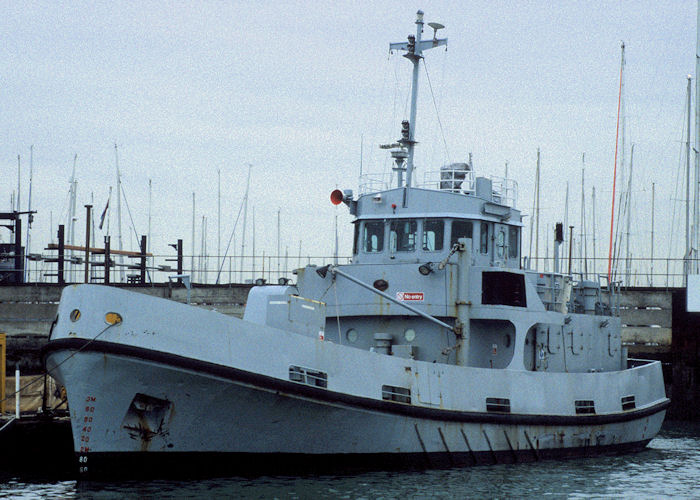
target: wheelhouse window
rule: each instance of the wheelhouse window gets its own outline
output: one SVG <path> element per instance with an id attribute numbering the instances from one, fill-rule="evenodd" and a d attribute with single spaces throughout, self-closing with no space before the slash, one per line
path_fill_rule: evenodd
<path id="1" fill-rule="evenodd" d="M 505 244 L 506 246 L 505 237 L 505 229 L 500 229 L 496 237 L 496 248 L 497 258 L 501 259 L 505 257 Z"/>
<path id="2" fill-rule="evenodd" d="M 473 236 L 473 224 L 471 221 L 453 220 L 451 227 L 451 233 L 450 248 L 453 247 L 455 243 L 457 243 L 460 238 L 464 238 L 471 239 Z"/>
<path id="3" fill-rule="evenodd" d="M 358 246 L 359 232 L 360 224 L 361 223 L 357 222 L 354 224 L 353 245 L 353 253 L 354 255 L 358 254 Z"/>
<path id="4" fill-rule="evenodd" d="M 489 227 L 488 223 L 483 222 L 481 223 L 480 242 L 480 253 L 484 254 L 488 254 L 488 236 Z"/>
<path id="5" fill-rule="evenodd" d="M 368 221 L 364 223 L 363 230 L 363 248 L 366 253 L 377 253 L 383 251 L 384 229 L 384 221 Z"/>
<path id="6" fill-rule="evenodd" d="M 414 251 L 416 246 L 417 224 L 416 220 L 402 219 L 404 220 L 392 220 L 390 224 L 390 252 L 405 252 Z"/>
<path id="7" fill-rule="evenodd" d="M 438 251 L 443 249 L 444 233 L 444 220 L 431 220 L 429 219 L 424 221 L 422 244 L 422 249 L 425 251 Z"/>
<path id="8" fill-rule="evenodd" d="M 509 248 L 508 253 L 508 258 L 517 258 L 519 251 L 519 231 L 518 227 L 514 226 L 509 226 L 508 247 Z"/>

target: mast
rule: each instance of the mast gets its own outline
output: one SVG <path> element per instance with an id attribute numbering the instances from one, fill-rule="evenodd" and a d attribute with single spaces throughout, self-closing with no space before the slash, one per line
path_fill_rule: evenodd
<path id="1" fill-rule="evenodd" d="M 588 270 L 587 263 L 587 253 L 585 235 L 586 237 L 585 224 L 585 151 L 582 155 L 581 199 L 581 210 L 580 233 L 580 238 L 579 242 L 581 247 L 581 255 L 583 262 L 582 270 L 583 274 L 583 279 L 587 279 Z"/>
<path id="2" fill-rule="evenodd" d="M 76 213 L 77 193 L 77 180 L 75 175 L 76 171 L 77 154 L 74 154 L 74 158 L 70 186 L 70 205 L 69 212 L 68 245 L 72 246 L 74 245 L 75 231 L 75 223 L 77 219 Z M 69 276 L 70 281 L 73 281 L 74 264 L 71 262 Z M 68 251 L 68 258 L 72 261 L 73 253 L 74 253 L 72 249 Z"/>
<path id="3" fill-rule="evenodd" d="M 117 209 L 117 220 L 118 242 L 118 248 L 121 252 L 123 249 L 122 229 L 121 218 L 121 198 L 122 196 L 121 179 L 118 160 L 118 149 L 116 141 L 114 145 L 115 151 L 116 181 Z M 124 281 L 125 275 L 124 267 L 120 265 L 120 275 L 122 283 Z M 120 252 L 118 256 L 119 264 L 123 263 L 123 257 Z"/>
<path id="4" fill-rule="evenodd" d="M 192 218 L 191 253 L 191 280 L 194 281 L 195 277 L 195 211 L 196 205 L 195 198 L 195 194 L 193 191 L 192 196 Z"/>
<path id="5" fill-rule="evenodd" d="M 686 235 L 686 250 L 684 258 L 684 275 L 687 276 L 690 272 L 690 261 L 692 254 L 691 226 L 690 221 L 690 210 L 691 200 L 690 196 L 691 174 L 690 162 L 691 155 L 690 151 L 691 129 L 691 115 L 692 111 L 691 98 L 691 76 L 687 76 L 687 116 L 686 147 L 686 213 L 685 217 Z M 684 286 L 688 279 L 684 278 Z"/>
<path id="6" fill-rule="evenodd" d="M 434 30 L 434 35 L 432 40 L 422 40 L 423 24 L 423 11 L 418 10 L 416 16 L 416 36 L 408 35 L 408 42 L 390 43 L 390 50 L 402 50 L 406 51 L 405 57 L 411 61 L 413 66 L 410 117 L 407 125 L 404 121 L 403 131 L 404 129 L 403 137 L 398 142 L 407 148 L 406 171 L 406 187 L 411 187 L 415 139 L 416 108 L 418 88 L 418 70 L 420 61 L 423 57 L 422 52 L 439 46 L 447 44 L 447 39 L 437 39 L 436 35 L 438 30 L 445 27 L 438 23 L 428 23 Z"/>
<path id="7" fill-rule="evenodd" d="M 149 178 L 148 183 L 148 214 L 147 243 L 147 247 L 146 251 L 150 253 L 151 243 L 151 223 L 152 201 L 152 179 Z"/>
<path id="8" fill-rule="evenodd" d="M 593 186 L 592 191 L 592 226 L 591 230 L 593 238 L 592 261 L 594 277 L 598 281 L 597 271 L 596 248 L 597 243 L 596 234 L 596 213 L 595 211 L 596 205 L 595 186 Z"/>
<path id="9" fill-rule="evenodd" d="M 566 184 L 565 195 L 565 201 L 564 228 L 565 228 L 564 232 L 565 240 L 566 240 L 566 227 L 573 227 L 568 225 L 569 209 L 569 183 L 567 180 Z M 570 248 L 573 238 L 573 233 L 570 232 L 569 240 Z"/>
<path id="10" fill-rule="evenodd" d="M 217 169 L 218 187 L 218 195 L 217 218 L 217 270 L 221 269 L 222 262 L 221 261 L 222 257 L 221 254 L 221 180 L 220 169 Z"/>
<path id="11" fill-rule="evenodd" d="M 31 235 L 31 225 L 33 221 L 33 217 L 31 211 L 32 194 L 33 172 L 33 145 L 30 145 L 30 168 L 29 181 L 28 204 L 28 219 L 26 243 L 25 256 L 25 274 L 27 270 L 27 265 L 29 262 L 28 257 L 30 253 Z M 25 280 L 26 282 L 26 275 Z"/>
<path id="12" fill-rule="evenodd" d="M 255 279 L 255 259 L 256 255 L 255 240 L 255 208 L 253 205 L 252 210 L 252 266 L 252 274 L 253 282 Z M 263 267 L 264 265 L 264 258 L 263 260 Z"/>
<path id="13" fill-rule="evenodd" d="M 655 183 L 652 183 L 652 192 L 651 215 L 651 256 L 650 265 L 651 263 L 649 286 L 651 287 L 653 286 L 654 266 L 654 227 L 655 205 Z"/>
<path id="14" fill-rule="evenodd" d="M 334 265 L 338 265 L 338 216 L 336 213 L 335 218 L 335 237 L 334 256 Z"/>
<path id="15" fill-rule="evenodd" d="M 535 260 L 537 265 L 538 261 L 537 260 L 539 256 L 539 251 L 538 247 L 539 243 L 539 228 L 540 206 L 540 150 L 538 147 L 537 152 L 536 179 L 536 188 L 535 192 L 536 200 L 536 208 L 535 215 L 536 219 L 535 242 Z"/>
<path id="16" fill-rule="evenodd" d="M 609 285 L 612 278 L 612 263 L 613 241 L 613 237 L 615 205 L 615 196 L 617 164 L 618 142 L 620 118 L 620 112 L 622 96 L 623 80 L 624 56 L 624 50 L 625 46 L 623 41 L 621 45 L 621 59 L 620 72 L 619 95 L 618 99 L 617 124 L 615 154 L 613 178 L 613 188 L 612 192 L 610 234 L 609 246 L 608 267 L 607 277 Z"/>
<path id="17" fill-rule="evenodd" d="M 241 250 L 241 278 L 243 279 L 244 273 L 245 243 L 247 220 L 248 196 L 249 192 L 251 169 L 252 165 L 248 163 L 248 173 L 247 180 L 246 189 L 244 197 L 244 201 L 242 237 Z"/>
<path id="18" fill-rule="evenodd" d="M 695 205 L 694 217 L 695 237 L 693 244 L 695 251 L 695 255 L 693 255 L 692 269 L 693 273 L 698 273 L 697 251 L 698 247 L 698 227 L 700 224 L 700 156 L 700 118 L 700 84 L 697 79 L 700 74 L 700 0 L 697 7 L 696 41 L 696 80 L 695 84 L 696 96 L 695 121 L 695 187 L 694 193 Z"/>
<path id="19" fill-rule="evenodd" d="M 207 231 L 207 221 L 206 216 L 202 215 L 201 236 L 201 244 L 199 260 L 199 281 L 202 283 L 206 283 L 207 277 L 206 278 L 207 262 L 207 249 L 206 245 Z"/>
<path id="20" fill-rule="evenodd" d="M 625 206 L 627 219 L 626 222 L 626 235 L 625 233 L 626 241 L 625 270 L 626 278 L 625 282 L 627 286 L 631 285 L 630 281 L 631 267 L 630 258 L 631 256 L 629 248 L 630 230 L 631 214 L 632 210 L 631 205 L 632 187 L 632 183 L 634 144 L 632 144 L 629 167 L 630 169 L 628 177 L 628 186 Z"/>
<path id="21" fill-rule="evenodd" d="M 21 158 L 19 154 L 17 156 L 17 170 L 18 174 L 17 181 L 17 195 L 16 200 L 17 212 L 21 212 L 21 205 L 20 201 L 21 195 Z"/>

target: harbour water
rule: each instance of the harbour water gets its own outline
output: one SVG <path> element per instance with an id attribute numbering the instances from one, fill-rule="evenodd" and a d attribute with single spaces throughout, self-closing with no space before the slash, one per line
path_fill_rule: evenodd
<path id="1" fill-rule="evenodd" d="M 660 433 L 643 452 L 627 455 L 509 465 L 497 465 L 458 469 L 400 472 L 375 472 L 351 475 L 300 477 L 223 478 L 192 481 L 147 481 L 108 483 L 103 482 L 53 481 L 5 477 L 0 486 L 0 498 L 94 498 L 99 499 L 144 498 L 269 498 L 292 499 L 319 498 L 373 499 L 382 498 L 542 498 L 698 498 L 700 494 L 700 423 L 667 422 Z"/>

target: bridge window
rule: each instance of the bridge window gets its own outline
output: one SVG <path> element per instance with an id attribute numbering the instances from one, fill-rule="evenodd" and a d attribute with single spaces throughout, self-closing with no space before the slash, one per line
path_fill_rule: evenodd
<path id="1" fill-rule="evenodd" d="M 359 227 L 361 225 L 357 221 L 354 225 L 353 246 L 353 253 L 355 256 L 358 252 Z"/>
<path id="2" fill-rule="evenodd" d="M 440 220 L 424 220 L 423 232 L 422 247 L 424 251 L 438 251 L 443 249 L 444 233 L 444 221 Z"/>
<path id="3" fill-rule="evenodd" d="M 363 244 L 364 251 L 368 253 L 377 253 L 383 251 L 384 229 L 384 221 L 369 221 L 364 223 Z"/>
<path id="4" fill-rule="evenodd" d="M 482 304 L 495 305 L 504 305 L 522 307 L 526 307 L 526 299 L 524 275 L 515 273 L 503 272 L 482 272 Z"/>
<path id="5" fill-rule="evenodd" d="M 484 254 L 488 254 L 488 231 L 489 227 L 488 223 L 483 222 L 481 223 L 480 246 L 480 253 Z"/>
<path id="6" fill-rule="evenodd" d="M 519 231 L 518 227 L 514 226 L 509 226 L 509 232 L 508 241 L 509 249 L 508 254 L 509 258 L 517 258 L 519 251 Z"/>
<path id="7" fill-rule="evenodd" d="M 471 239 L 473 234 L 473 225 L 471 221 L 453 220 L 451 227 L 451 239 L 450 248 L 454 246 L 455 242 L 456 244 L 460 238 L 464 238 Z"/>
<path id="8" fill-rule="evenodd" d="M 397 251 L 402 252 L 414 251 L 416 246 L 417 222 L 414 220 L 393 220 L 390 224 L 390 251 L 393 252 Z"/>
<path id="9" fill-rule="evenodd" d="M 496 248 L 497 258 L 502 259 L 505 255 L 505 230 L 501 229 L 498 232 L 496 243 Z"/>

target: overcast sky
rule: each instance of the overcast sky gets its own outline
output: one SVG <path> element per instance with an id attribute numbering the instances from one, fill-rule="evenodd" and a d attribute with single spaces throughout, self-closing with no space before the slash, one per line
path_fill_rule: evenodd
<path id="1" fill-rule="evenodd" d="M 42 252 L 59 223 L 67 223 L 69 182 L 76 153 L 80 238 L 83 243 L 84 205 L 93 201 L 97 215 L 104 209 L 110 187 L 115 185 L 115 142 L 125 191 L 137 234 L 147 234 L 148 182 L 152 180 L 152 252 L 162 255 L 171 252 L 167 245 L 182 237 L 188 255 L 192 246 L 192 192 L 196 198 L 196 252 L 201 248 L 202 216 L 207 218 L 208 254 L 217 254 L 217 171 L 221 170 L 222 200 L 221 240 L 224 251 L 243 198 L 248 164 L 252 165 L 248 224 L 255 209 L 257 253 L 277 254 L 277 210 L 281 219 L 281 247 L 296 256 L 301 241 L 303 255 L 331 255 L 334 245 L 334 217 L 339 215 L 341 255 L 351 253 L 351 218 L 344 207 L 332 207 L 327 197 L 335 187 L 357 189 L 362 144 L 362 171 L 380 173 L 390 166 L 377 144 L 398 139 L 401 119 L 406 118 L 411 64 L 399 55 L 389 56 L 388 46 L 414 32 L 415 10 L 424 9 L 426 22 L 437 21 L 447 26 L 439 35 L 449 38 L 448 48 L 429 51 L 425 58 L 435 104 L 423 69 L 417 125 L 417 176 L 448 162 L 464 161 L 471 152 L 478 173 L 503 175 L 508 161 L 508 174 L 519 183 L 519 208 L 531 213 L 537 147 L 542 154 L 542 212 L 540 254 L 553 223 L 564 218 L 565 185 L 570 182 L 569 223 L 579 228 L 581 157 L 585 151 L 587 209 L 591 214 L 590 189 L 596 187 L 597 256 L 607 255 L 621 44 L 626 43 L 625 95 L 626 155 L 634 143 L 632 244 L 634 257 L 646 257 L 650 248 L 651 186 L 656 183 L 656 256 L 668 257 L 670 241 L 677 245 L 671 257 L 682 255 L 684 208 L 674 201 L 683 190 L 681 170 L 687 75 L 695 73 L 696 3 L 692 1 L 514 1 L 392 2 L 378 0 L 321 2 L 4 2 L 0 8 L 2 86 L 0 96 L 0 211 L 10 211 L 12 193 L 17 190 L 17 154 L 22 155 L 21 209 L 27 210 L 30 144 L 34 146 L 32 209 L 38 211 L 32 230 L 31 252 Z M 126 207 L 122 205 L 124 247 L 136 243 Z M 111 233 L 116 236 L 116 209 L 111 214 Z M 253 231 L 249 224 L 246 239 L 250 251 Z M 9 241 L 9 231 L 1 231 L 0 239 Z M 236 246 L 240 254 L 240 222 Z"/>

